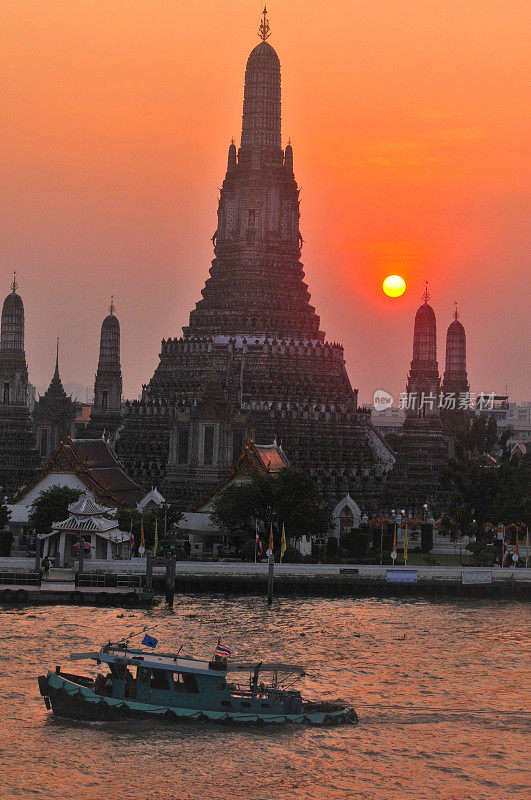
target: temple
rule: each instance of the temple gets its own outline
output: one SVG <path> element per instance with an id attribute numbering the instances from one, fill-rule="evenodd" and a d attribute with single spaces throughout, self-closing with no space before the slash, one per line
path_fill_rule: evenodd
<path id="1" fill-rule="evenodd" d="M 294 174 L 294 154 L 291 144 L 281 149 L 281 81 L 279 57 L 268 41 L 269 26 L 265 12 L 260 27 L 260 43 L 252 50 L 246 65 L 241 140 L 238 150 L 233 141 L 228 148 L 227 170 L 220 193 L 216 229 L 213 236 L 214 256 L 206 283 L 181 337 L 162 341 L 159 364 L 149 384 L 144 386 L 141 400 L 127 405 L 125 421 L 116 438 L 117 451 L 134 478 L 145 486 L 159 485 L 168 499 L 184 508 L 217 484 L 241 455 L 247 441 L 272 442 L 276 435 L 292 465 L 300 466 L 317 478 L 323 493 L 332 500 L 350 493 L 374 504 L 380 488 L 379 477 L 391 467 L 395 457 L 371 424 L 369 415 L 357 409 L 357 392 L 349 382 L 342 345 L 328 342 L 310 298 L 300 258 L 303 242 L 299 226 L 299 190 Z"/>
<path id="2" fill-rule="evenodd" d="M 57 339 L 55 370 L 49 386 L 44 395 L 36 401 L 33 413 L 33 418 L 41 459 L 45 462 L 55 450 L 61 441 L 65 440 L 68 436 L 75 437 L 77 409 L 76 403 L 65 391 L 59 373 L 59 339 Z"/>
<path id="3" fill-rule="evenodd" d="M 11 494 L 36 475 L 41 464 L 27 402 L 28 374 L 24 346 L 24 308 L 22 300 L 17 292 L 18 284 L 15 273 L 11 288 L 11 292 L 5 299 L 2 309 L 0 343 L 0 486 L 3 494 Z"/>
<path id="4" fill-rule="evenodd" d="M 466 363 L 466 334 L 463 326 L 459 319 L 459 315 L 456 302 L 454 313 L 454 320 L 448 327 L 446 342 L 446 359 L 442 387 L 442 391 L 445 401 L 441 410 L 441 418 L 445 434 L 451 442 L 451 452 L 453 452 L 453 440 L 457 431 L 469 425 L 471 414 L 466 402 L 470 392 Z"/>
<path id="5" fill-rule="evenodd" d="M 422 304 L 418 309 L 415 316 L 412 359 L 406 385 L 406 417 L 400 442 L 397 451 L 397 459 L 388 484 L 387 505 L 419 513 L 426 506 L 432 509 L 441 502 L 440 472 L 448 458 L 448 447 L 443 435 L 440 410 L 440 379 L 437 358 L 436 316 L 429 302 L 430 296 L 426 285 Z"/>
<path id="6" fill-rule="evenodd" d="M 104 320 L 101 327 L 99 357 L 94 387 L 94 401 L 90 416 L 90 421 L 85 433 L 89 438 L 114 433 L 121 423 L 122 417 L 121 403 L 122 393 L 122 376 L 120 358 L 120 325 L 115 313 L 114 297 L 110 299 L 109 313 Z"/>

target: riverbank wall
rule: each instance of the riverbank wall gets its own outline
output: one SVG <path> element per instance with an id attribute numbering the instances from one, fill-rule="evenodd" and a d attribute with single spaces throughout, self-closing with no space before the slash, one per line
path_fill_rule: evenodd
<path id="1" fill-rule="evenodd" d="M 439 600 L 458 598 L 507 598 L 524 601 L 531 600 L 531 569 L 470 568 L 452 567 L 398 567 L 366 565 L 294 564 L 275 564 L 274 594 L 278 597 L 421 597 Z M 86 605 L 148 605 L 155 595 L 165 595 L 165 576 L 163 567 L 154 567 L 152 591 L 146 591 L 145 579 L 146 561 L 139 558 L 129 561 L 101 562 L 93 561 L 86 563 L 82 582 L 75 586 L 52 587 L 24 585 L 11 579 L 11 585 L 0 581 L 0 601 L 5 602 L 34 602 L 53 603 L 62 602 Z M 267 564 L 240 562 L 187 562 L 176 563 L 175 595 L 183 594 L 244 595 L 267 596 Z M 35 567 L 32 559 L 0 559 L 0 575 L 29 573 Z"/>

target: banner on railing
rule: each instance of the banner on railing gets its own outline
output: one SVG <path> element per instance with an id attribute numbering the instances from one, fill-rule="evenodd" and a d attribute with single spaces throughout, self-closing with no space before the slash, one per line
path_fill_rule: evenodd
<path id="1" fill-rule="evenodd" d="M 417 583 L 418 575 L 418 571 L 411 569 L 403 569 L 399 570 L 386 570 L 386 581 L 389 583 Z"/>
<path id="2" fill-rule="evenodd" d="M 487 584 L 492 582 L 492 571 L 488 570 L 475 569 L 474 571 L 463 571 L 461 575 L 462 584 Z"/>

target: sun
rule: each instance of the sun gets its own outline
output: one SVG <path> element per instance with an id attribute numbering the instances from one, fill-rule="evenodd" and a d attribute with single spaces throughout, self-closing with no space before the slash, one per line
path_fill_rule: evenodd
<path id="1" fill-rule="evenodd" d="M 399 297 L 405 292 L 406 284 L 403 278 L 397 275 L 390 275 L 384 279 L 382 286 L 384 293 L 390 297 Z"/>

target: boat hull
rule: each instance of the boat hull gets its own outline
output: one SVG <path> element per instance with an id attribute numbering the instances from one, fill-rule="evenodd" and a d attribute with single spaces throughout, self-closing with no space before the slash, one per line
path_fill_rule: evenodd
<path id="1" fill-rule="evenodd" d="M 50 672 L 45 676 L 38 676 L 39 687 L 47 708 L 59 717 L 85 721 L 117 721 L 129 718 L 166 720 L 171 722 L 184 721 L 206 721 L 223 723 L 250 724 L 305 724 L 321 726 L 334 725 L 355 724 L 358 720 L 356 712 L 352 708 L 324 703 L 310 703 L 305 711 L 303 704 L 303 713 L 295 715 L 285 714 L 250 714 L 235 712 L 200 710 L 154 705 L 127 700 L 120 700 L 95 694 L 91 688 L 66 679 L 60 675 Z"/>

